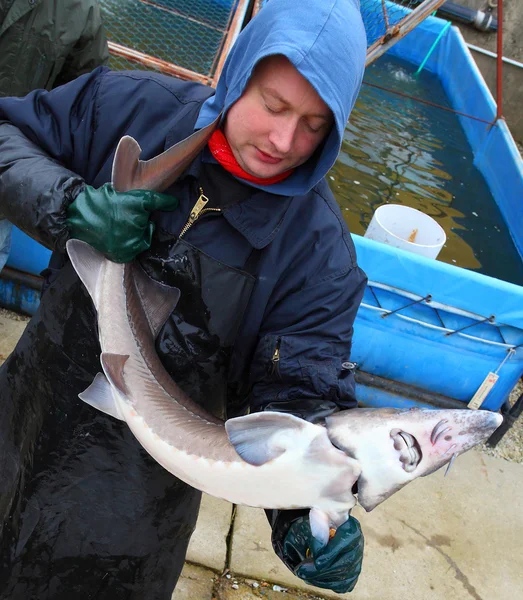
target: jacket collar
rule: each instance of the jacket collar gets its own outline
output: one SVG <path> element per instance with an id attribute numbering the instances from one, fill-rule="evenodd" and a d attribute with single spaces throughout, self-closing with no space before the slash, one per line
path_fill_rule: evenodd
<path id="1" fill-rule="evenodd" d="M 268 245 L 274 238 L 282 226 L 284 219 L 293 197 L 271 194 L 251 187 L 252 193 L 247 199 L 224 209 L 223 215 L 230 225 L 243 235 L 255 249 L 261 249 Z M 191 177 L 199 180 L 202 161 L 215 161 L 206 147 L 184 173 L 181 178 Z"/>
<path id="2" fill-rule="evenodd" d="M 224 216 L 232 226 L 244 236 L 254 248 L 261 249 L 268 245 L 274 238 L 282 227 L 285 216 L 292 201 L 292 197 L 272 194 L 253 188 L 253 193 L 249 199 L 224 210 Z"/>
<path id="3" fill-rule="evenodd" d="M 252 187 L 252 195 L 246 200 L 223 210 L 223 215 L 233 228 L 243 235 L 254 248 L 261 249 L 268 245 L 275 237 L 282 226 L 286 214 L 293 197 L 273 194 Z M 180 140 L 184 139 L 193 133 L 200 106 L 197 104 L 194 111 L 170 130 L 166 138 L 165 150 Z M 206 147 L 191 164 L 182 175 L 180 179 L 191 177 L 199 179 L 202 160 L 216 162 Z"/>
<path id="4" fill-rule="evenodd" d="M 27 0 L 14 0 L 5 15 L 0 15 L 4 17 L 0 24 L 0 35 L 2 35 L 6 30 L 32 10 L 33 10 L 40 4 L 42 0 L 34 0 L 32 3 Z"/>

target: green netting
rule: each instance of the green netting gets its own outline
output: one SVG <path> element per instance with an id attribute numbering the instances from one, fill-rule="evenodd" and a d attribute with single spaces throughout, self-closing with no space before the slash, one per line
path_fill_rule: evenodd
<path id="1" fill-rule="evenodd" d="M 203 75 L 212 77 L 231 21 L 238 4 L 237 0 L 101 0 L 103 18 L 109 40 L 123 46 L 182 67 Z M 119 69 L 137 68 L 137 64 L 122 58 L 112 56 L 111 67 Z"/>
<path id="2" fill-rule="evenodd" d="M 420 0 L 394 0 L 394 2 L 378 0 L 360 0 L 360 8 L 367 36 L 367 42 L 369 47 L 379 39 L 384 37 L 391 28 L 398 24 L 405 18 L 406 14 L 405 8 L 410 9 L 416 8 L 420 4 Z"/>
<path id="3" fill-rule="evenodd" d="M 235 12 L 239 10 L 240 0 L 101 0 L 103 17 L 109 40 L 124 47 L 189 70 L 212 80 L 224 48 L 224 43 Z M 361 0 L 361 11 L 366 30 L 369 47 L 379 40 L 387 40 L 394 32 L 394 27 L 400 25 L 413 9 L 419 9 L 424 5 L 433 4 L 435 0 Z M 120 56 L 114 56 L 114 51 L 110 61 L 110 67 L 118 70 L 138 68 L 146 69 L 150 68 Z M 254 0 L 253 16 L 270 0 Z M 370 54 L 374 51 L 369 51 L 368 62 L 378 57 Z M 401 39 L 401 34 L 394 39 Z"/>
<path id="4" fill-rule="evenodd" d="M 368 47 L 388 35 L 393 27 L 399 25 L 410 13 L 411 9 L 420 8 L 430 0 L 360 0 L 360 8 L 367 36 Z M 270 0 L 255 0 L 254 11 L 254 15 Z"/>

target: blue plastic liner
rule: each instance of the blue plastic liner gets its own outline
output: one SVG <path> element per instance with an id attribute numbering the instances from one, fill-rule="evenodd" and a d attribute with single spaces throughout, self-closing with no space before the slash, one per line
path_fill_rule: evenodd
<path id="1" fill-rule="evenodd" d="M 489 373 L 498 371 L 499 379 L 484 401 L 483 408 L 497 410 L 503 403 L 523 372 L 523 288 L 515 285 L 404 251 L 358 236 L 353 236 L 360 264 L 369 276 L 370 281 L 355 323 L 351 358 L 365 372 L 468 403 Z M 410 406 L 413 402 L 391 396 L 381 390 L 360 389 L 358 400 L 376 406 Z M 415 302 L 430 295 L 430 302 Z M 493 322 L 485 321 L 493 315 Z"/>
<path id="2" fill-rule="evenodd" d="M 359 263 L 367 273 L 371 284 L 356 318 L 352 357 L 363 371 L 468 403 L 489 372 L 498 372 L 499 379 L 484 401 L 483 408 L 498 410 L 523 372 L 523 348 L 510 349 L 523 345 L 523 288 L 506 282 L 397 249 L 354 235 Z M 505 122 L 501 120 L 492 125 L 464 116 L 458 116 L 475 156 L 475 165 L 483 175 L 502 213 L 518 251 L 523 254 L 523 163 Z M 446 30 L 424 66 L 438 75 L 455 110 L 493 123 L 496 115 L 496 105 L 458 29 L 452 26 Z M 446 21 L 431 16 L 388 52 L 417 65 L 422 62 L 445 25 Z M 358 398 L 367 404 L 409 406 L 412 401 L 392 396 L 383 390 L 371 389 L 358 385 Z M 432 295 L 432 304 L 420 303 L 383 318 L 386 310 L 395 310 L 427 295 Z M 397 288 L 397 292 L 383 290 L 379 285 Z M 480 323 L 485 319 L 494 315 L 494 323 Z M 437 311 L 429 307 L 435 303 L 443 307 Z M 467 316 L 455 314 L 461 310 L 472 314 Z M 460 334 L 451 332 L 466 326 Z"/>
<path id="3" fill-rule="evenodd" d="M 7 266 L 17 270 L 35 275 L 40 274 L 48 265 L 51 254 L 51 251 L 36 242 L 17 228 L 13 226 L 12 235 L 12 245 L 7 264 Z"/>
<path id="4" fill-rule="evenodd" d="M 468 403 L 489 372 L 498 372 L 499 378 L 482 407 L 497 411 L 523 372 L 523 288 L 506 282 L 397 249 L 354 235 L 359 261 L 369 278 L 370 284 L 356 319 L 352 355 L 362 371 Z M 523 256 L 523 163 L 504 120 L 491 125 L 463 116 L 458 117 L 475 155 L 475 164 L 484 176 L 501 211 L 517 248 Z M 458 29 L 450 26 L 443 34 L 424 67 L 438 75 L 455 110 L 492 122 L 496 114 L 496 105 Z M 446 21 L 430 16 L 388 52 L 419 66 L 446 25 Z M 47 266 L 50 252 L 16 229 L 13 235 L 13 248 L 7 266 L 36 275 Z M 378 406 L 411 406 L 414 401 L 374 388 L 357 385 L 358 398 L 366 404 Z M 0 280 L 0 304 L 19 296 L 23 312 L 34 312 L 36 304 L 34 294 L 24 300 L 19 288 L 13 296 L 10 286 Z M 428 294 L 432 296 L 431 302 L 418 302 Z M 493 316 L 493 323 L 484 320 Z"/>

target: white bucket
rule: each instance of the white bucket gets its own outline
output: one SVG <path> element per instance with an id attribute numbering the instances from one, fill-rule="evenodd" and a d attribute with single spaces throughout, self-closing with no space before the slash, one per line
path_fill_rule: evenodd
<path id="1" fill-rule="evenodd" d="M 430 258 L 436 258 L 446 241 L 446 234 L 440 225 L 431 217 L 417 210 L 407 206 L 391 204 L 381 206 L 376 210 L 364 236 L 371 239 Z"/>

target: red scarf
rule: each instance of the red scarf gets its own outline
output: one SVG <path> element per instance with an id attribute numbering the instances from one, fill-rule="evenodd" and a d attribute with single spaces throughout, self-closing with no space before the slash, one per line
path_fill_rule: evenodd
<path id="1" fill-rule="evenodd" d="M 252 183 L 264 185 L 269 185 L 280 182 L 285 179 L 293 173 L 295 169 L 290 169 L 280 174 L 267 178 L 262 178 L 254 176 L 246 172 L 239 164 L 234 156 L 230 146 L 225 136 L 221 130 L 217 129 L 212 134 L 208 142 L 208 146 L 213 156 L 224 169 L 233 175 Z"/>

